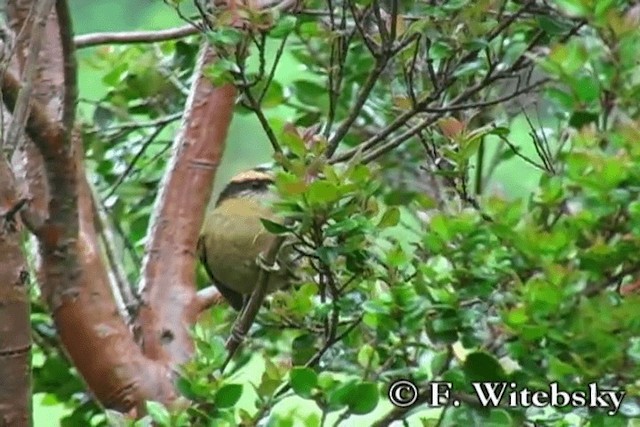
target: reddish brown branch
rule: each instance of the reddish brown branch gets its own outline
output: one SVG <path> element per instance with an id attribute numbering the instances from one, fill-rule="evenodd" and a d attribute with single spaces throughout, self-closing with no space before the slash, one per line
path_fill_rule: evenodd
<path id="1" fill-rule="evenodd" d="M 52 9 L 55 0 L 40 1 L 35 4 L 34 18 L 30 34 L 28 50 L 22 74 L 22 82 L 20 86 L 20 90 L 15 96 L 13 112 L 13 119 L 8 129 L 6 141 L 9 148 L 8 153 L 12 154 L 14 150 L 19 144 L 26 121 L 29 114 L 30 102 L 32 96 L 33 82 L 37 72 L 36 66 L 41 48 L 44 30 L 49 15 Z"/>
<path id="2" fill-rule="evenodd" d="M 29 284 L 26 261 L 21 250 L 21 241 L 18 212 L 24 204 L 24 200 L 19 200 L 11 171 L 4 156 L 0 151 L 0 252 L 2 260 L 0 264 L 0 376 L 2 383 L 0 390 L 0 420 L 3 424 L 20 427 L 31 425 L 30 350 L 31 345 L 30 332 L 30 309 L 28 291 Z"/>
<path id="3" fill-rule="evenodd" d="M 67 1 L 59 0 L 56 3 L 56 13 L 58 20 L 57 25 L 59 33 L 60 45 L 63 60 L 62 65 L 64 87 L 62 105 L 62 124 L 67 138 L 71 138 L 71 133 L 74 126 L 77 100 L 77 63 L 75 53 L 75 46 L 73 40 L 73 31 L 70 12 Z"/>
<path id="4" fill-rule="evenodd" d="M 199 56 L 195 79 L 187 103 L 181 131 L 175 138 L 172 158 L 157 199 L 151 224 L 143 267 L 141 289 L 142 304 L 138 320 L 143 336 L 145 354 L 151 358 L 166 361 L 173 365 L 187 361 L 193 351 L 193 345 L 188 328 L 194 324 L 201 308 L 196 292 L 195 279 L 195 248 L 207 204 L 212 190 L 213 180 L 222 155 L 227 132 L 231 121 L 236 92 L 232 85 L 214 87 L 202 73 L 204 68 L 216 58 L 210 46 L 203 44 Z"/>
<path id="5" fill-rule="evenodd" d="M 37 229 L 40 257 L 42 261 L 39 274 L 42 293 L 51 311 L 62 343 L 70 358 L 97 398 L 107 407 L 125 411 L 148 400 L 156 400 L 168 403 L 176 398 L 169 367 L 146 359 L 135 343 L 127 325 L 119 315 L 111 289 L 96 233 L 89 189 L 84 170 L 82 144 L 79 139 L 71 140 L 75 108 L 75 62 L 71 45 L 71 29 L 66 6 L 58 0 L 58 13 L 65 28 L 61 28 L 55 14 L 50 15 L 45 31 L 47 35 L 38 66 L 38 76 L 34 85 L 35 98 L 26 125 L 26 130 L 41 154 L 49 191 L 47 219 Z M 7 72 L 2 82 L 5 103 L 10 109 L 14 106 L 20 84 L 13 74 Z M 19 26 L 26 15 L 30 0 L 11 2 L 8 9 L 14 26 Z M 60 125 L 60 115 L 64 124 Z"/>
<path id="6" fill-rule="evenodd" d="M 51 155 L 55 148 L 59 147 L 62 130 L 56 123 L 51 123 L 47 112 L 41 104 L 37 103 L 33 103 L 25 124 L 25 130 L 27 134 L 42 152 L 47 152 Z M 6 71 L 3 77 L 2 84 L 3 101 L 10 111 L 14 111 L 20 91 L 21 85 L 19 80 L 13 73 Z"/>

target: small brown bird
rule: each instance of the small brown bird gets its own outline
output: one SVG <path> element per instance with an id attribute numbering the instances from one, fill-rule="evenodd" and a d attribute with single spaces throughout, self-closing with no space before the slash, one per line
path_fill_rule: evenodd
<path id="1" fill-rule="evenodd" d="M 267 231 L 259 219 L 263 218 L 276 222 L 282 222 L 282 218 L 276 217 L 269 204 L 278 198 L 272 189 L 273 178 L 268 169 L 256 168 L 239 174 L 233 178 L 221 193 L 213 209 L 207 212 L 197 247 L 198 256 L 215 286 L 236 311 L 242 308 L 246 298 L 251 294 L 256 285 L 260 268 L 257 262 L 259 255 L 266 252 L 275 236 Z M 267 290 L 272 292 L 288 284 L 294 277 L 289 264 L 285 262 L 288 257 L 282 250 L 278 260 L 279 269 L 270 273 Z"/>

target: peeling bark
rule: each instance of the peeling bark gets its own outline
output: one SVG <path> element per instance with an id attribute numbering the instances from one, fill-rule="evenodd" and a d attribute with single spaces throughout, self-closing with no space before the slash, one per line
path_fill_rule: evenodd
<path id="1" fill-rule="evenodd" d="M 12 166 L 17 173 L 17 194 L 12 181 L 10 197 L 2 194 L 9 202 L 0 205 L 0 212 L 20 194 L 26 195 L 29 210 L 22 216 L 36 238 L 39 257 L 38 280 L 43 296 L 51 312 L 65 351 L 99 402 L 110 408 L 139 415 L 131 410 L 150 399 L 170 404 L 179 399 L 172 380 L 176 367 L 190 358 L 194 347 L 188 330 L 196 322 L 198 313 L 217 299 L 208 293 L 197 295 L 195 284 L 195 247 L 232 116 L 236 92 L 233 86 L 214 87 L 202 74 L 203 67 L 215 60 L 215 54 L 205 42 L 201 48 L 196 75 L 187 104 L 181 133 L 176 137 L 172 159 L 156 202 L 147 255 L 143 266 L 142 305 L 136 326 L 142 331 L 143 347 L 137 345 L 118 305 L 118 290 L 111 285 L 96 226 L 96 211 L 85 171 L 83 145 L 79 134 L 74 131 L 75 85 L 76 71 L 72 34 L 66 2 L 57 0 L 56 9 L 48 18 L 31 88 L 31 108 L 25 126 L 26 136 L 13 157 Z M 24 75 L 30 32 L 24 31 L 18 42 L 12 69 L 6 72 L 2 81 L 3 100 L 10 111 L 14 109 L 22 87 L 17 75 Z M 10 26 L 17 34 L 24 27 L 35 0 L 16 0 L 7 5 Z M 22 324 L 0 322 L 1 333 L 29 328 L 28 315 Z M 0 285 L 18 283 L 12 278 L 20 267 L 10 267 L 8 279 L 0 275 Z M 25 349 L 21 357 L 29 357 L 29 347 L 19 343 L 6 348 Z M 28 307 L 28 297 L 10 299 Z M 7 163 L 1 173 L 13 174 Z M 0 246 L 6 244 L 0 234 Z"/>
<path id="2" fill-rule="evenodd" d="M 31 425 L 31 398 L 30 363 L 31 359 L 30 308 L 27 267 L 25 258 L 21 250 L 21 240 L 19 222 L 19 211 L 24 204 L 24 200 L 20 200 L 15 189 L 13 177 L 8 163 L 0 150 L 0 252 L 2 261 L 0 263 L 0 377 L 2 381 L 0 388 L 0 426 L 14 426 L 19 427 Z"/>
<path id="3" fill-rule="evenodd" d="M 193 344 L 188 330 L 196 321 L 202 305 L 196 294 L 195 275 L 196 258 L 195 253 L 196 243 L 212 189 L 215 174 L 221 159 L 228 129 L 231 121 L 236 92 L 235 87 L 230 85 L 215 88 L 208 79 L 202 75 L 202 70 L 216 58 L 211 46 L 203 42 L 198 60 L 195 77 L 186 106 L 181 130 L 174 142 L 172 157 L 158 196 L 151 221 L 150 234 L 143 264 L 142 281 L 140 285 L 142 304 L 137 322 L 143 337 L 143 346 L 145 354 L 153 359 L 167 361 L 173 366 L 187 361 L 192 354 Z"/>
<path id="4" fill-rule="evenodd" d="M 45 29 L 46 36 L 40 56 L 33 91 L 33 108 L 25 129 L 34 143 L 27 143 L 24 150 L 15 157 L 30 194 L 37 194 L 33 201 L 41 217 L 41 221 L 35 221 L 33 229 L 37 237 L 40 257 L 39 280 L 43 296 L 52 312 L 55 324 L 66 352 L 98 400 L 105 406 L 125 412 L 147 400 L 155 400 L 170 404 L 177 396 L 167 366 L 148 360 L 135 343 L 127 325 L 119 314 L 103 259 L 94 225 L 94 210 L 83 163 L 82 143 L 79 138 L 72 139 L 70 130 L 59 125 L 63 112 L 72 118 L 71 108 L 75 108 L 75 97 L 67 94 L 70 73 L 69 64 L 73 65 L 74 61 L 65 59 L 61 48 L 60 33 L 72 37 L 70 28 L 59 30 L 56 13 L 52 13 Z M 27 16 L 31 1 L 16 1 L 8 7 L 11 24 L 15 30 L 20 30 Z M 8 73 L 3 82 L 6 103 L 11 108 L 15 102 L 19 88 L 18 82 Z M 29 44 L 25 38 L 18 47 L 17 58 L 23 58 L 23 47 Z M 62 100 L 74 105 L 65 109 Z"/>

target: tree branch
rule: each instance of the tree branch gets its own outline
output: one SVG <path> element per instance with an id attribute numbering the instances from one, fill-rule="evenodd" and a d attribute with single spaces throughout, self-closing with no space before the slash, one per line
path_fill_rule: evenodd
<path id="1" fill-rule="evenodd" d="M 29 292 L 29 278 L 26 260 L 21 248 L 21 228 L 16 214 L 24 203 L 18 196 L 13 175 L 4 154 L 0 152 L 0 252 L 2 259 L 0 263 L 0 344 L 0 376 L 2 383 L 0 390 L 0 419 L 9 425 L 26 426 L 31 425 L 31 392 L 30 362 L 31 356 L 31 334 Z"/>
<path id="2" fill-rule="evenodd" d="M 224 302 L 224 298 L 215 286 L 210 286 L 197 291 L 197 301 L 199 308 L 199 312 L 202 312 L 211 307 L 219 304 Z"/>
<path id="3" fill-rule="evenodd" d="M 73 30 L 70 13 L 67 1 L 63 0 L 56 0 L 56 13 L 58 21 L 58 28 L 63 61 L 62 66 L 64 88 L 62 106 L 62 125 L 67 139 L 71 140 L 71 135 L 75 122 L 75 117 L 78 94 L 77 91 L 77 63 L 75 53 L 75 47 L 73 41 Z"/>
<path id="4" fill-rule="evenodd" d="M 46 178 L 48 213 L 46 219 L 36 230 L 40 260 L 40 284 L 43 296 L 51 311 L 64 348 L 93 393 L 105 406 L 125 412 L 149 399 L 169 403 L 176 398 L 170 371 L 165 365 L 154 363 L 144 357 L 123 320 L 118 314 L 94 228 L 93 213 L 84 170 L 82 143 L 72 132 L 75 106 L 75 60 L 63 56 L 73 54 L 73 50 L 61 46 L 70 43 L 71 31 L 70 22 L 62 20 L 68 28 L 60 29 L 56 14 L 50 14 L 45 31 L 47 35 L 37 68 L 38 78 L 34 85 L 34 100 L 24 128 L 41 154 Z M 21 85 L 12 73 L 5 73 L 2 84 L 5 105 L 12 109 Z M 20 28 L 32 1 L 18 0 L 7 5 L 14 27 Z M 66 5 L 58 5 L 61 14 L 65 15 Z M 65 75 L 70 79 L 71 88 L 66 88 Z M 59 115 L 69 122 L 61 126 Z M 61 98 L 67 103 L 60 107 Z"/>
<path id="5" fill-rule="evenodd" d="M 75 47 L 79 49 L 91 47 L 103 44 L 124 44 L 147 43 L 167 41 L 178 39 L 197 34 L 202 30 L 190 24 L 184 26 L 162 30 L 152 31 L 111 32 L 105 32 L 80 35 L 74 38 Z"/>
<path id="6" fill-rule="evenodd" d="M 214 178 L 222 155 L 235 101 L 236 91 L 232 85 L 214 87 L 203 74 L 203 70 L 217 58 L 211 46 L 202 42 L 190 95 L 187 100 L 181 130 L 174 140 L 172 157 L 157 197 L 148 233 L 148 241 L 142 269 L 142 278 L 139 286 L 142 302 L 137 323 L 142 333 L 145 353 L 149 358 L 166 361 L 171 367 L 189 360 L 193 350 L 193 344 L 188 328 L 195 323 L 200 310 L 195 285 L 195 253 L 196 243 L 212 189 Z"/>
<path id="7" fill-rule="evenodd" d="M 55 0 L 44 0 L 36 3 L 35 8 L 35 14 L 31 30 L 31 36 L 29 40 L 28 54 L 23 68 L 21 88 L 19 92 L 15 97 L 13 108 L 13 119 L 9 127 L 6 140 L 8 156 L 10 158 L 18 145 L 29 114 L 30 104 L 32 97 L 33 82 L 37 72 L 37 63 L 42 44 L 43 36 L 48 17 L 52 9 Z M 2 146 L 2 141 L 0 141 L 0 146 Z"/>
<path id="8" fill-rule="evenodd" d="M 24 128 L 27 134 L 42 152 L 50 152 L 49 140 L 59 140 L 62 133 L 62 129 L 49 121 L 48 113 L 40 103 L 32 103 Z M 8 109 L 13 112 L 16 107 L 21 87 L 20 81 L 13 73 L 7 70 L 2 81 L 2 86 L 3 100 Z"/>

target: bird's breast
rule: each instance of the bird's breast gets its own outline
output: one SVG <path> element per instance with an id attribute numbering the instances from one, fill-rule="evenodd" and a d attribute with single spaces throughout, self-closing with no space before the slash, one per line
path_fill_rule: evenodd
<path id="1" fill-rule="evenodd" d="M 258 205 L 250 206 L 248 211 L 246 205 L 239 212 L 239 206 L 229 204 L 215 209 L 208 219 L 204 237 L 207 250 L 207 261 L 212 273 L 216 279 L 229 288 L 242 294 L 250 293 L 254 288 L 258 278 L 259 270 L 256 260 L 261 253 L 267 250 L 274 238 L 262 225 L 260 218 L 274 219 L 272 212 Z M 279 287 L 278 274 L 271 275 L 268 286 L 270 292 Z"/>

